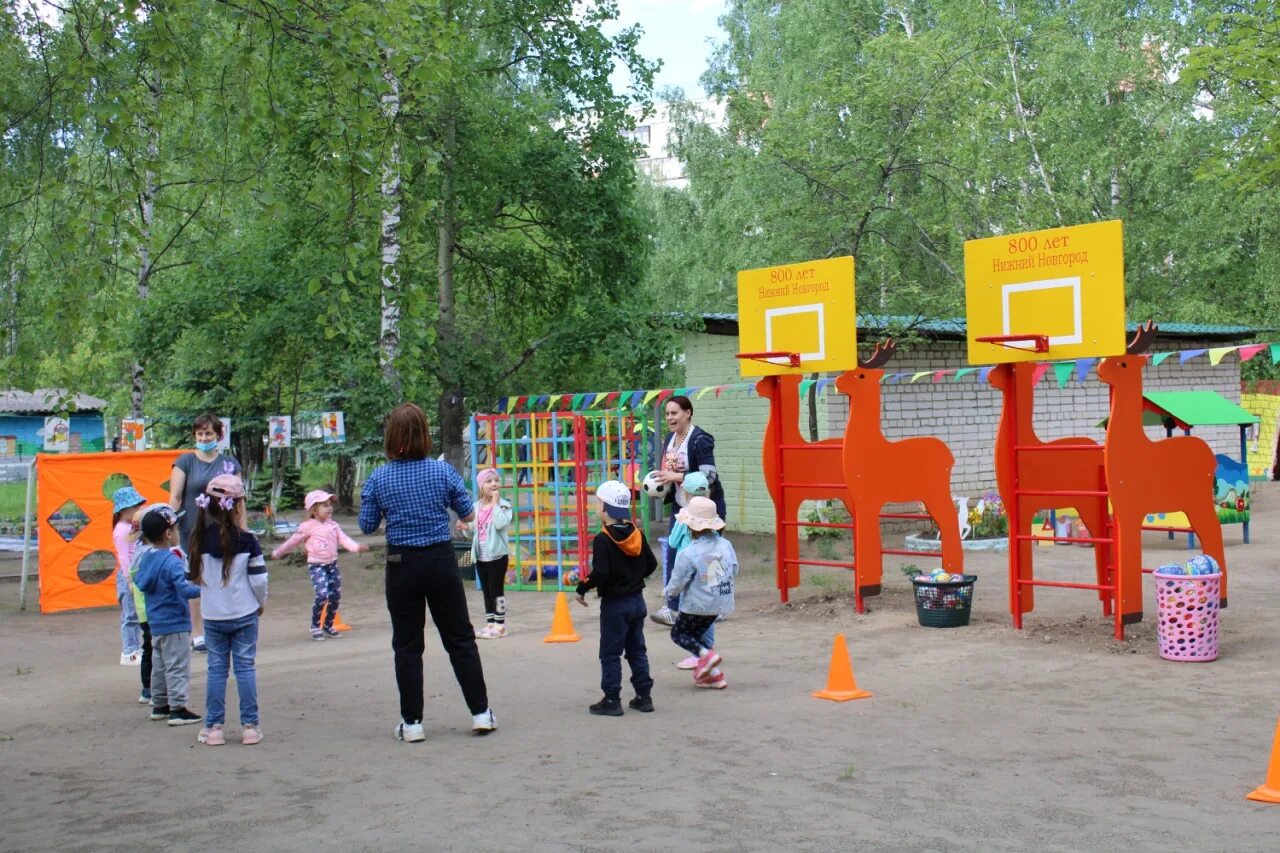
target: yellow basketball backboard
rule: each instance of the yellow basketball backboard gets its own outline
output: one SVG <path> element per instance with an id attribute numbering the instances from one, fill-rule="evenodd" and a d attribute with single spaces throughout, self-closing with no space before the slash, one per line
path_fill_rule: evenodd
<path id="1" fill-rule="evenodd" d="M 1121 354 L 1125 351 L 1123 241 L 1121 220 L 966 241 L 965 247 L 968 362 L 975 364 L 1098 357 Z M 1029 336 L 1041 336 L 1041 349 Z"/>
<path id="2" fill-rule="evenodd" d="M 799 356 L 799 367 L 793 367 L 784 355 L 739 359 L 742 376 L 758 376 L 807 372 L 844 371 L 857 365 L 856 335 L 855 262 L 851 256 L 738 272 L 739 350 L 743 354 L 793 353 Z"/>

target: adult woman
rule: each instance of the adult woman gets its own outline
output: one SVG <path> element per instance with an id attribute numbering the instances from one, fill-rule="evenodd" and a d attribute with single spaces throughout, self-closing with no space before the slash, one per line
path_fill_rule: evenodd
<path id="1" fill-rule="evenodd" d="M 219 451 L 218 446 L 225 434 L 225 426 L 215 414 L 205 412 L 194 420 L 192 430 L 195 450 L 179 455 L 171 471 L 169 504 L 179 515 L 180 545 L 190 552 L 189 541 L 195 522 L 195 499 L 204 493 L 209 483 L 214 477 L 224 474 L 242 475 L 241 465 L 231 456 Z M 196 602 L 192 607 L 193 634 L 192 646 L 195 651 L 206 652 L 200 621 L 199 606 Z"/>
<path id="2" fill-rule="evenodd" d="M 487 734 L 497 727 L 489 705 L 482 667 L 451 538 L 449 509 L 465 522 L 474 520 L 474 508 L 461 477 L 448 464 L 430 459 L 429 423 L 423 410 L 410 402 L 391 410 L 385 425 L 384 450 L 388 463 L 372 471 L 363 488 L 358 523 L 363 533 L 372 534 L 385 518 L 387 547 L 385 593 L 393 629 L 392 642 L 402 721 L 395 730 L 396 738 L 410 742 L 423 741 L 423 666 L 425 610 L 429 609 L 473 718 L 472 732 Z"/>
<path id="3" fill-rule="evenodd" d="M 673 485 L 665 500 L 671 512 L 668 522 L 669 532 L 675 521 L 675 514 L 687 504 L 687 497 L 679 487 L 686 472 L 700 471 L 706 475 L 710 485 L 710 498 L 715 503 L 720 519 L 726 519 L 726 505 L 723 487 L 716 468 L 714 456 L 714 436 L 692 423 L 693 405 L 687 396 L 675 395 L 666 400 L 664 414 L 669 429 L 659 475 L 663 481 Z M 675 620 L 674 611 L 678 609 L 678 599 L 668 599 L 661 608 L 653 613 L 651 619 L 662 624 L 673 625 Z M 664 584 L 669 581 L 675 558 L 674 550 L 668 549 L 664 569 Z"/>

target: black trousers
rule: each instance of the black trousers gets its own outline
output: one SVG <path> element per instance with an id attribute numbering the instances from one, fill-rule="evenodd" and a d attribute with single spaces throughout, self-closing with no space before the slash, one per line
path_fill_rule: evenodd
<path id="1" fill-rule="evenodd" d="M 149 693 L 150 689 L 152 665 L 152 640 L 148 622 L 141 620 L 139 624 L 143 638 L 140 671 L 142 689 Z"/>
<path id="2" fill-rule="evenodd" d="M 407 723 L 417 723 L 423 719 L 423 666 L 425 615 L 429 609 L 471 714 L 479 714 L 489 707 L 481 661 L 468 613 L 467 602 L 451 542 L 421 548 L 389 545 L 386 566 L 385 595 L 392 623 L 392 644 L 402 719 Z"/>
<path id="3" fill-rule="evenodd" d="M 505 580 L 508 567 L 509 557 L 505 555 L 495 560 L 489 561 L 476 561 L 476 572 L 481 586 L 487 620 L 491 622 L 505 623 L 506 605 L 504 592 Z"/>

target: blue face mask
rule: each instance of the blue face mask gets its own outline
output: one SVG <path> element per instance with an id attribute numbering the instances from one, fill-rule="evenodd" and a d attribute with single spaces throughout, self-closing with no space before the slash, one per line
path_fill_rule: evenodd
<path id="1" fill-rule="evenodd" d="M 195 447 L 202 452 L 210 452 L 216 450 L 218 446 L 218 441 L 203 442 L 195 441 Z"/>

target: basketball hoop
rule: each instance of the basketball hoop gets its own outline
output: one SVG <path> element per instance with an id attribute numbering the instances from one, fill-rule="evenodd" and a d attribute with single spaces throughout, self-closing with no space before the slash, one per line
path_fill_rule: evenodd
<path id="1" fill-rule="evenodd" d="M 1038 353 L 1045 353 L 1049 351 L 1049 339 L 1047 335 L 1041 334 L 1017 334 L 1013 335 L 1004 335 L 982 336 L 974 338 L 975 342 L 984 343 L 1025 351 L 1029 350 Z M 1018 342 L 1031 343 L 1032 347 L 1016 346 Z"/>
<path id="2" fill-rule="evenodd" d="M 800 354 L 796 352 L 780 351 L 764 351 L 766 352 L 737 353 L 734 358 L 761 362 L 769 364 L 778 364 L 778 359 L 785 359 L 788 365 L 793 368 L 799 368 L 801 364 Z"/>

